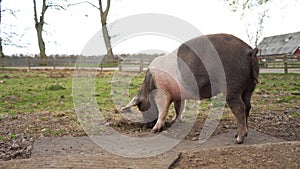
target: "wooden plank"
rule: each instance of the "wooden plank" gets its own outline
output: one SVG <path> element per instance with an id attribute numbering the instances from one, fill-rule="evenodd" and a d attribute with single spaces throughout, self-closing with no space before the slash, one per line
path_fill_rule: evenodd
<path id="1" fill-rule="evenodd" d="M 147 169 L 160 168 L 188 168 L 192 167 L 197 168 L 220 168 L 220 166 L 234 166 L 234 168 L 243 168 L 251 166 L 250 168 L 255 168 L 260 166 L 264 168 L 279 168 L 284 168 L 283 166 L 290 168 L 298 168 L 300 165 L 300 161 L 298 160 L 300 153 L 300 141 L 296 141 L 292 142 L 268 143 L 263 144 L 245 145 L 236 145 L 225 147 L 215 147 L 206 149 L 181 151 L 183 152 L 172 155 L 160 155 L 155 157 L 143 158 L 129 158 L 110 155 L 95 154 L 87 155 L 52 156 L 48 157 L 37 157 L 28 159 L 0 162 L 0 168 L 41 168 L 45 169 L 50 168 L 92 168 L 140 168 Z"/>
<path id="2" fill-rule="evenodd" d="M 173 161 L 179 157 L 170 155 L 168 156 L 160 156 L 145 158 L 129 158 L 116 156 L 112 155 L 94 154 L 91 155 L 85 154 L 81 155 L 75 155 L 59 156 L 37 157 L 32 158 L 28 159 L 18 160 L 5 161 L 0 163 L 0 168 L 41 168 L 45 169 L 50 168 L 91 168 L 127 168 L 125 169 L 132 168 L 140 168 L 147 169 L 160 168 L 158 169 L 164 168 L 168 168 Z"/>

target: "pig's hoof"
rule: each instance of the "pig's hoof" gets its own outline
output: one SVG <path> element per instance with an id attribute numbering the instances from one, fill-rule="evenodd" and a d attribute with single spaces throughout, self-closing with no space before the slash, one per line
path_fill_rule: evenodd
<path id="1" fill-rule="evenodd" d="M 181 123 L 182 121 L 182 119 L 180 118 L 173 118 L 172 121 L 172 123 Z"/>
<path id="2" fill-rule="evenodd" d="M 152 133 L 161 132 L 162 130 L 162 128 L 158 129 L 157 128 L 153 128 L 151 131 Z"/>
<path id="3" fill-rule="evenodd" d="M 236 133 L 234 137 L 237 138 L 238 138 L 238 133 Z M 248 135 L 248 133 L 245 133 L 244 136 L 247 137 Z"/>
<path id="4" fill-rule="evenodd" d="M 236 141 L 235 139 L 235 144 L 242 144 L 244 141 L 244 137 L 237 136 Z"/>
<path id="5" fill-rule="evenodd" d="M 157 131 L 157 129 L 152 129 L 151 131 L 152 133 L 156 133 Z"/>
<path id="6" fill-rule="evenodd" d="M 162 126 L 159 127 L 155 126 L 154 127 L 151 131 L 152 133 L 161 132 L 163 128 Z"/>

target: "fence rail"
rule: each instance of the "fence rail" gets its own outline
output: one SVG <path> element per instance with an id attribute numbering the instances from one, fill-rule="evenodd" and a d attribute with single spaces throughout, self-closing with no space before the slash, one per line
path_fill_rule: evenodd
<path id="1" fill-rule="evenodd" d="M 288 73 L 289 69 L 300 69 L 300 55 L 294 55 L 290 56 L 284 55 L 279 56 L 259 56 L 260 68 L 267 69 L 283 69 L 285 73 Z M 156 56 L 150 57 L 152 56 L 135 56 L 133 57 L 131 56 L 126 58 L 122 61 L 115 63 L 119 70 L 124 71 L 141 71 L 145 70 Z M 0 59 L 0 67 L 28 67 L 29 69 L 32 67 L 38 67 L 40 63 L 40 57 L 5 57 Z M 48 57 L 47 59 L 48 67 L 53 67 L 54 69 L 57 67 L 74 67 L 78 58 L 77 55 L 73 57 Z M 85 65 L 80 65 L 82 66 L 89 67 L 93 67 L 97 66 L 102 68 L 103 64 L 97 65 L 99 58 L 92 57 L 85 60 Z"/>
<path id="2" fill-rule="evenodd" d="M 141 72 L 142 71 L 148 67 L 155 57 L 142 57 L 136 58 L 138 57 L 132 58 L 134 57 L 129 57 L 124 60 L 120 62 L 119 66 L 118 66 L 120 71 L 137 71 Z"/>
<path id="3" fill-rule="evenodd" d="M 104 67 L 118 67 L 119 70 L 126 71 L 143 71 L 149 66 L 153 59 L 157 57 L 157 56 L 153 55 L 155 56 L 148 55 L 150 56 L 146 56 L 140 55 L 142 56 L 129 56 L 127 57 L 123 60 L 116 60 L 115 62 L 109 63 L 102 63 L 104 62 L 99 63 L 99 62 L 101 58 L 99 57 L 80 57 L 76 56 L 72 57 L 47 57 L 47 65 L 46 67 L 55 69 L 59 67 L 73 67 L 77 66 L 82 67 L 98 67 L 102 69 Z M 2 57 L 4 58 L 0 58 L 0 67 L 26 67 L 29 69 L 36 67 L 40 67 L 40 61 L 41 61 L 39 57 Z M 78 59 L 83 59 L 85 60 L 80 60 L 80 65 L 78 65 Z"/>
<path id="4" fill-rule="evenodd" d="M 7 57 L 0 58 L 0 66 L 3 67 L 36 67 L 40 66 L 40 61 L 42 60 L 38 57 L 11 57 L 7 56 Z M 54 67 L 62 67 L 75 66 L 78 57 L 74 56 L 75 57 L 47 57 L 47 66 Z"/>
<path id="5" fill-rule="evenodd" d="M 300 55 L 295 55 L 289 56 L 285 55 L 282 55 L 278 56 L 261 56 L 259 57 L 260 63 L 260 68 L 269 69 L 284 69 L 284 72 L 287 73 L 289 69 L 296 69 L 300 68 Z"/>

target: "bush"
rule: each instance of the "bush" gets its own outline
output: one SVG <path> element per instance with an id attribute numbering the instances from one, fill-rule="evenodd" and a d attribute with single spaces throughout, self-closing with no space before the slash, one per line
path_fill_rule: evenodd
<path id="1" fill-rule="evenodd" d="M 63 90 L 67 89 L 65 87 L 59 84 L 52 84 L 54 85 L 50 85 L 47 89 L 51 91 Z"/>

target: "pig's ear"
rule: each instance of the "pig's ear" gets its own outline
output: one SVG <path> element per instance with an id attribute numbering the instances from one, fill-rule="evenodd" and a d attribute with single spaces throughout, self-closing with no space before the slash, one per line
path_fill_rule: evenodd
<path id="1" fill-rule="evenodd" d="M 139 101 L 138 96 L 135 96 L 126 106 L 122 108 L 122 110 L 126 110 L 134 106 L 138 105 L 138 101 L 139 103 L 138 99 Z"/>

